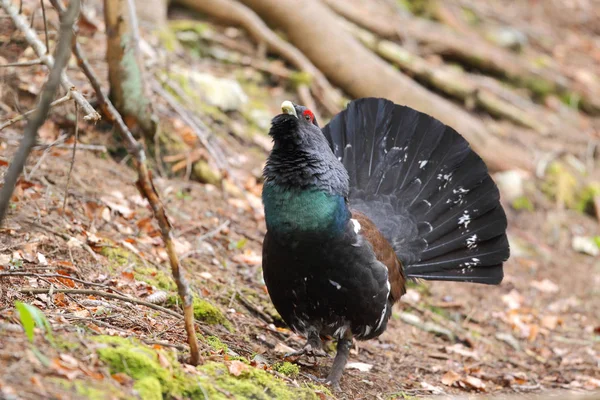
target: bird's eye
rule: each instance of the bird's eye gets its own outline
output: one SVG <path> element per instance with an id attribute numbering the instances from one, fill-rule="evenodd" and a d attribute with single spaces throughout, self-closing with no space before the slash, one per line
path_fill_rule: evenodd
<path id="1" fill-rule="evenodd" d="M 314 118 L 314 114 L 309 110 L 305 110 L 303 113 L 303 117 L 308 121 L 311 123 L 313 122 Z"/>

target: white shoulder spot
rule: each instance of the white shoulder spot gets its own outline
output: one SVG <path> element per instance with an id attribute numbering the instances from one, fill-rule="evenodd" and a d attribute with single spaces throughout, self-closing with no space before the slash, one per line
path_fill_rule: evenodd
<path id="1" fill-rule="evenodd" d="M 353 225 L 354 232 L 357 234 L 360 232 L 361 228 L 361 226 L 359 222 L 355 219 L 351 219 L 351 221 Z"/>

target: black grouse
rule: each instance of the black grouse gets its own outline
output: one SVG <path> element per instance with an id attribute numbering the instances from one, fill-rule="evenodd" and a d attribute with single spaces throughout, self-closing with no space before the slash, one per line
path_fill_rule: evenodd
<path id="1" fill-rule="evenodd" d="M 283 113 L 273 118 L 270 133 L 275 143 L 265 166 L 263 196 L 267 229 L 263 245 L 263 275 L 273 304 L 289 327 L 307 338 L 306 346 L 292 355 L 323 355 L 321 337 L 337 338 L 337 351 L 327 382 L 338 388 L 353 338 L 364 340 L 379 336 L 385 329 L 394 304 L 405 292 L 406 279 L 415 278 L 493 284 L 499 284 L 503 277 L 502 263 L 509 257 L 506 215 L 499 201 L 499 192 L 483 161 L 454 129 L 427 115 L 384 99 L 364 98 L 352 102 L 321 130 L 311 110 L 287 101 L 282 104 Z"/>

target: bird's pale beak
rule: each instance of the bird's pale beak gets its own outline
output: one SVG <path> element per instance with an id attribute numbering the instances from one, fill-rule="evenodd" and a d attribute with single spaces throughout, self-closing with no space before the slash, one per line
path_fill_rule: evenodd
<path id="1" fill-rule="evenodd" d="M 289 115 L 293 115 L 294 117 L 298 118 L 297 113 L 294 106 L 292 102 L 288 100 L 285 100 L 281 105 L 282 112 Z"/>

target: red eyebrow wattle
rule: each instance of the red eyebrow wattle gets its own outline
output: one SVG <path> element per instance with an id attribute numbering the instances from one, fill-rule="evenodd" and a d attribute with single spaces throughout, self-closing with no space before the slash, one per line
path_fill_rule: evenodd
<path id="1" fill-rule="evenodd" d="M 312 119 L 314 118 L 314 114 L 310 110 L 306 110 L 303 112 L 303 116 L 307 116 L 308 115 Z"/>

